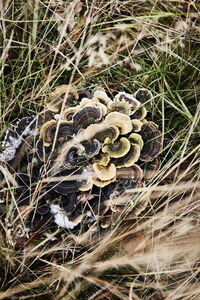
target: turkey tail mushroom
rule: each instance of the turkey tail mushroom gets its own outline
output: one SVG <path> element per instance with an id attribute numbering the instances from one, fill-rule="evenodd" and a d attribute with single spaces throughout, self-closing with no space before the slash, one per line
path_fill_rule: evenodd
<path id="1" fill-rule="evenodd" d="M 158 156 L 162 149 L 161 133 L 155 123 L 147 120 L 147 111 L 146 106 L 152 102 L 153 96 L 148 90 L 141 88 L 134 95 L 121 91 L 114 96 L 97 86 L 93 91 L 86 89 L 76 90 L 68 85 L 63 85 L 56 88 L 49 96 L 49 101 L 43 112 L 35 116 L 26 117 L 20 120 L 8 130 L 2 145 L 5 149 L 0 155 L 1 164 L 6 163 L 10 173 L 16 175 L 17 187 L 14 191 L 18 205 L 30 205 L 33 196 L 40 194 L 37 199 L 37 208 L 27 216 L 26 226 L 33 231 L 41 227 L 48 228 L 52 226 L 64 227 L 73 230 L 83 224 L 88 228 L 90 224 L 101 218 L 101 225 L 104 229 L 109 227 L 109 214 L 122 208 L 128 203 L 130 207 L 137 210 L 136 215 L 146 207 L 148 200 L 144 199 L 138 202 L 139 193 L 134 192 L 137 187 L 143 187 L 143 181 L 153 179 L 160 164 Z"/>

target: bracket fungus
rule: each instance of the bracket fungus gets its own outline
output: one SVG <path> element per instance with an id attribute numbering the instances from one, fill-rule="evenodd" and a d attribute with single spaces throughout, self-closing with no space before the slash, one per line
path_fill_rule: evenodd
<path id="1" fill-rule="evenodd" d="M 148 90 L 144 88 L 142 88 L 138 89 L 134 94 L 134 97 L 141 103 L 146 105 L 150 107 L 152 106 L 152 100 L 153 96 L 151 92 L 151 91 Z"/>
<path id="2" fill-rule="evenodd" d="M 62 151 L 60 158 L 59 156 L 59 160 L 61 159 L 62 164 L 63 168 L 71 170 L 72 169 L 76 168 L 79 161 L 79 157 L 81 157 L 85 149 L 83 145 L 79 144 L 81 145 L 69 145 L 65 147 Z"/>
<path id="3" fill-rule="evenodd" d="M 118 127 L 121 135 L 129 133 L 132 129 L 132 125 L 131 120 L 129 116 L 124 114 L 125 113 L 115 112 L 110 112 L 105 118 L 105 123 L 109 125 L 114 125 Z"/>
<path id="4" fill-rule="evenodd" d="M 131 146 L 130 143 L 130 142 L 127 138 L 123 137 L 121 137 L 121 138 L 113 142 L 108 138 L 105 139 L 104 144 L 105 144 L 102 148 L 102 152 L 105 153 L 109 153 L 107 154 L 111 157 L 109 158 L 117 158 L 125 156 L 129 151 Z"/>
<path id="5" fill-rule="evenodd" d="M 158 169 L 160 164 L 158 156 L 162 149 L 161 134 L 155 122 L 145 120 L 149 113 L 145 107 L 145 103 L 151 103 L 152 96 L 151 92 L 145 89 L 140 89 L 133 94 L 120 92 L 114 96 L 108 95 L 104 89 L 98 87 L 91 91 L 87 89 L 77 91 L 70 86 L 64 85 L 56 88 L 49 96 L 49 101 L 44 110 L 38 115 L 22 118 L 16 125 L 9 128 L 2 144 L 4 149 L 0 156 L 0 164 L 16 179 L 8 184 L 15 184 L 14 192 L 17 204 L 30 206 L 30 212 L 25 222 L 30 231 L 53 226 L 65 227 L 71 230 L 83 224 L 87 225 L 97 220 L 101 220 L 101 216 L 106 216 L 107 212 L 123 208 L 127 201 L 134 203 L 133 196 L 130 192 L 152 178 Z M 1 186 L 6 185 L 5 174 L 1 172 Z M 147 200 L 144 205 L 140 204 L 144 210 Z"/>
<path id="6" fill-rule="evenodd" d="M 82 108 L 73 115 L 72 119 L 74 127 L 76 130 L 77 131 L 81 128 L 86 128 L 91 124 L 95 123 L 100 122 L 102 116 L 102 112 L 100 109 L 100 108 L 93 106 L 87 106 Z"/>

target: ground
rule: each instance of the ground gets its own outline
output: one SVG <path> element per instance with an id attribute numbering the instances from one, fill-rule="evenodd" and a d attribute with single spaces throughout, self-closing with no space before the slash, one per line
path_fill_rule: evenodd
<path id="1" fill-rule="evenodd" d="M 119 215 L 116 223 L 102 236 L 98 230 L 88 240 L 88 235 L 76 235 L 61 231 L 54 233 L 47 232 L 45 236 L 37 235 L 15 248 L 11 240 L 12 234 L 10 227 L 14 221 L 12 213 L 7 206 L 8 221 L 0 223 L 0 299 L 163 299 L 200 299 L 199 270 L 200 254 L 199 241 L 199 224 L 200 202 L 199 196 L 200 128 L 200 89 L 199 84 L 200 58 L 200 5 L 198 1 L 127 1 L 83 1 L 50 1 L 20 1 L 4 0 L 0 5 L 1 18 L 0 23 L 0 58 L 1 128 L 0 135 L 2 141 L 8 127 L 22 117 L 41 111 L 48 101 L 48 96 L 58 85 L 71 84 L 77 89 L 100 85 L 110 92 L 124 91 L 131 93 L 142 87 L 149 89 L 153 95 L 153 105 L 149 113 L 149 118 L 158 124 L 162 134 L 163 149 L 160 154 L 161 166 L 153 179 L 137 192 L 144 198 L 148 196 L 149 201 L 146 209 L 137 217 L 128 205 L 123 213 Z M 14 191 L 11 185 L 6 188 L 8 203 L 14 203 Z M 6 190 L 1 190 L 2 200 Z"/>

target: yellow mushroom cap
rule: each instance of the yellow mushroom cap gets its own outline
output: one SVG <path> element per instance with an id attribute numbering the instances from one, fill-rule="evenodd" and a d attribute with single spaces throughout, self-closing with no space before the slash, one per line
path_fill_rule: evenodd
<path id="1" fill-rule="evenodd" d="M 102 104 L 104 103 L 99 102 L 99 100 L 95 98 L 91 98 L 93 99 L 91 100 L 93 105 L 100 108 L 102 113 L 102 116 L 105 116 L 106 115 L 108 110 L 106 106 L 107 105 Z"/>
<path id="2" fill-rule="evenodd" d="M 84 97 L 79 104 L 79 107 L 82 108 L 89 104 L 91 104 L 91 99 Z"/>
<path id="3" fill-rule="evenodd" d="M 145 124 L 147 124 L 151 126 L 151 128 L 154 128 L 155 130 L 159 130 L 158 127 L 158 125 L 152 121 L 143 120 L 145 121 Z"/>
<path id="4" fill-rule="evenodd" d="M 108 138 L 105 141 L 106 144 L 103 146 L 102 151 L 104 153 L 108 153 L 111 158 L 117 158 L 122 157 L 128 153 L 130 149 L 130 143 L 128 139 L 124 137 L 123 137 L 119 139 L 121 140 L 117 140 L 113 142 Z"/>
<path id="5" fill-rule="evenodd" d="M 103 181 L 97 178 L 93 179 L 93 184 L 97 186 L 98 187 L 102 188 L 108 185 L 116 180 L 116 177 L 111 178 L 113 179 Z"/>
<path id="6" fill-rule="evenodd" d="M 129 133 L 132 129 L 133 128 L 131 120 L 129 116 L 122 113 L 116 112 L 110 112 L 105 118 L 105 123 L 109 125 L 114 125 L 120 128 L 120 130 L 121 134 L 125 134 Z"/>
<path id="7" fill-rule="evenodd" d="M 132 133 L 128 138 L 131 143 L 135 143 L 139 145 L 140 146 L 140 150 L 141 148 L 142 150 L 144 143 L 142 139 L 141 135 L 140 135 L 136 133 Z"/>
<path id="8" fill-rule="evenodd" d="M 137 109 L 137 110 L 133 112 L 131 117 L 133 117 L 135 119 L 143 120 L 146 116 L 147 115 L 147 111 L 145 107 L 143 106 L 141 106 L 141 107 Z"/>
<path id="9" fill-rule="evenodd" d="M 53 141 L 57 125 L 57 124 L 56 120 L 52 120 L 45 122 L 42 126 L 40 132 L 40 138 L 43 139 L 43 142 L 45 146 L 49 146 Z"/>
<path id="10" fill-rule="evenodd" d="M 95 173 L 100 180 L 103 181 L 107 181 L 113 179 L 116 175 L 116 168 L 114 164 L 111 164 L 107 166 L 103 166 L 98 163 L 94 163 L 93 166 L 93 170 L 94 168 Z"/>
<path id="11" fill-rule="evenodd" d="M 126 155 L 121 158 L 115 159 L 115 161 L 114 162 L 117 168 L 125 167 L 129 167 L 133 166 L 135 162 L 137 162 L 140 156 L 140 146 L 136 144 L 131 144 L 130 150 L 129 151 Z"/>
<path id="12" fill-rule="evenodd" d="M 107 166 L 110 161 L 110 157 L 108 153 L 100 153 L 100 158 L 98 162 L 99 164 L 103 166 Z"/>
<path id="13" fill-rule="evenodd" d="M 81 185 L 79 186 L 79 190 L 84 192 L 85 191 L 91 190 L 93 186 L 94 183 L 90 180 L 85 181 L 81 182 Z"/>
<path id="14" fill-rule="evenodd" d="M 141 131 L 142 125 L 143 127 L 143 122 L 137 119 L 132 119 L 131 122 L 132 122 L 133 130 L 134 132 L 138 132 Z"/>
<path id="15" fill-rule="evenodd" d="M 108 228 L 111 224 L 111 220 L 109 219 L 111 219 L 109 215 L 108 218 L 106 215 L 103 220 L 102 218 L 101 221 L 101 227 L 104 229 Z"/>

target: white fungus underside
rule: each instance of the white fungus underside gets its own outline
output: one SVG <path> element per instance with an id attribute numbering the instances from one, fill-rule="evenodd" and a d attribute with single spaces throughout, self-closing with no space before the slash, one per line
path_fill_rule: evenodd
<path id="1" fill-rule="evenodd" d="M 9 136 L 10 129 L 7 130 L 4 140 L 2 142 L 2 146 L 6 148 L 0 155 L 0 161 L 11 161 L 15 156 L 17 150 L 24 140 L 25 137 L 30 136 L 36 136 L 39 134 L 39 130 L 37 129 L 30 129 L 31 123 L 30 126 L 29 124 L 25 130 L 24 129 L 23 135 L 20 136 L 15 138 L 11 136 Z M 18 123 L 17 121 L 16 128 Z"/>
<path id="2" fill-rule="evenodd" d="M 67 216 L 63 213 L 62 209 L 59 205 L 51 204 L 50 207 L 50 211 L 54 216 L 54 221 L 58 226 L 63 228 L 74 229 L 74 227 L 78 225 L 81 221 L 79 218 L 77 222 L 73 222 L 69 220 Z"/>
<path id="3" fill-rule="evenodd" d="M 83 218 L 80 218 L 75 222 L 70 221 L 68 217 L 67 217 L 63 211 L 63 210 L 59 205 L 51 204 L 50 207 L 50 211 L 54 216 L 54 222 L 60 227 L 70 229 L 72 230 L 73 229 L 79 224 L 81 223 L 82 219 Z M 93 216 L 90 211 L 87 212 L 87 217 L 89 217 L 86 223 L 88 223 L 92 222 L 99 217 L 97 216 L 99 215 Z"/>

